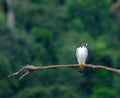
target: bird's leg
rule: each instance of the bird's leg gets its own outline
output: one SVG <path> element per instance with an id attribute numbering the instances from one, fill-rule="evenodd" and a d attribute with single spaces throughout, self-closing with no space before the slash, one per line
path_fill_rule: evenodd
<path id="1" fill-rule="evenodd" d="M 82 62 L 82 67 L 84 67 L 86 65 L 85 62 Z"/>
<path id="2" fill-rule="evenodd" d="M 79 65 L 80 67 L 84 67 L 86 64 L 84 62 L 80 62 Z"/>
<path id="3" fill-rule="evenodd" d="M 82 65 L 82 62 L 80 62 L 79 65 L 80 69 Z"/>

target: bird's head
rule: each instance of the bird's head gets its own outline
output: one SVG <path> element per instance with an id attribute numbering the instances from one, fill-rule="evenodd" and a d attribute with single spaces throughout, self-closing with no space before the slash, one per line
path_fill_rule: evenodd
<path id="1" fill-rule="evenodd" d="M 88 44 L 87 43 L 83 43 L 82 42 L 81 47 L 87 47 Z"/>

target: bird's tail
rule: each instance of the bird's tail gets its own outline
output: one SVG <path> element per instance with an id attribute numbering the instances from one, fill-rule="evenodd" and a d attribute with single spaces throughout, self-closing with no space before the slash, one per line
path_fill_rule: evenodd
<path id="1" fill-rule="evenodd" d="M 80 62 L 79 65 L 80 70 L 79 71 L 80 73 L 84 73 L 84 69 L 85 63 L 84 62 Z"/>
<path id="2" fill-rule="evenodd" d="M 80 73 L 84 73 L 84 67 L 80 67 L 79 71 Z"/>
<path id="3" fill-rule="evenodd" d="M 84 73 L 84 66 L 80 66 L 80 70 L 79 71 L 80 73 Z"/>

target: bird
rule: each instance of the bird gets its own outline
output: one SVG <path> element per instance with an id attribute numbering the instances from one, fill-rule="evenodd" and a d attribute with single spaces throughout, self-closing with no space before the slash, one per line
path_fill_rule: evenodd
<path id="1" fill-rule="evenodd" d="M 81 46 L 76 49 L 76 54 L 77 60 L 79 64 L 80 69 L 80 73 L 83 73 L 84 66 L 86 65 L 86 59 L 88 55 L 88 51 L 87 46 L 89 44 L 85 43 L 82 43 Z"/>

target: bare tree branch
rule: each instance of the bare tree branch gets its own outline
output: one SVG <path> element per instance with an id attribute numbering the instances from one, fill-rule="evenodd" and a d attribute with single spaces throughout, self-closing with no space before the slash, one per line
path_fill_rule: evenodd
<path id="1" fill-rule="evenodd" d="M 79 67 L 79 65 L 77 64 L 71 64 L 67 65 L 56 65 L 44 66 L 40 66 L 36 67 L 32 65 L 28 65 L 24 66 L 18 71 L 8 76 L 9 78 L 17 75 L 25 69 L 27 69 L 27 72 L 21 76 L 18 80 L 20 80 L 26 76 L 27 75 L 34 71 L 46 69 L 53 69 L 58 68 L 71 67 Z M 114 72 L 120 74 L 120 70 L 119 69 L 111 68 L 106 66 L 98 65 L 86 64 L 85 67 L 97 69 L 102 69 Z"/>

